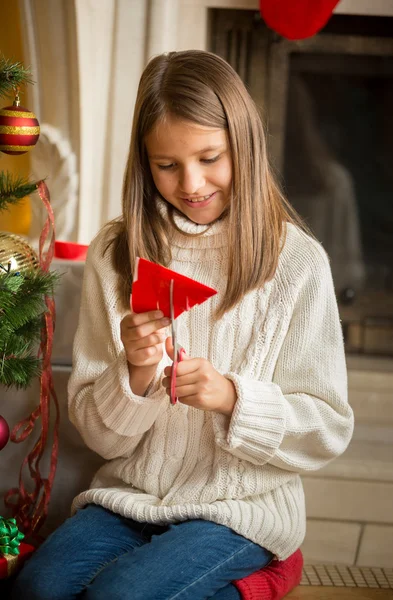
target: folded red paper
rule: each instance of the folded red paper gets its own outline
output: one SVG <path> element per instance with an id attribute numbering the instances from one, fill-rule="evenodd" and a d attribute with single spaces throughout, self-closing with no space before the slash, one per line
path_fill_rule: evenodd
<path id="1" fill-rule="evenodd" d="M 138 313 L 156 310 L 161 310 L 166 317 L 170 318 L 170 281 L 174 280 L 174 288 L 173 292 L 174 300 L 174 316 L 175 318 L 195 305 L 200 304 L 217 293 L 217 291 L 197 281 L 157 264 L 142 258 L 138 258 L 136 264 L 132 288 L 131 305 L 133 312 Z"/>

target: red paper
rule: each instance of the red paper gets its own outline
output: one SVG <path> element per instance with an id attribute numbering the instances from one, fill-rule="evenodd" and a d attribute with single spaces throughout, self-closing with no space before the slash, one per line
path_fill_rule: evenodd
<path id="1" fill-rule="evenodd" d="M 133 312 L 138 313 L 146 312 L 156 310 L 161 310 L 164 314 L 164 316 L 170 318 L 170 282 L 174 279 L 174 289 L 173 293 L 174 303 L 174 316 L 175 318 L 195 305 L 200 304 L 217 293 L 216 290 L 167 268 L 142 258 L 138 258 L 132 287 L 131 306 Z"/>
<path id="2" fill-rule="evenodd" d="M 324 27 L 330 18 L 336 5 L 339 3 L 339 0 L 260 0 L 260 8 L 261 16 L 269 27 L 284 37 L 291 40 L 298 40 L 308 38 L 314 35 Z"/>

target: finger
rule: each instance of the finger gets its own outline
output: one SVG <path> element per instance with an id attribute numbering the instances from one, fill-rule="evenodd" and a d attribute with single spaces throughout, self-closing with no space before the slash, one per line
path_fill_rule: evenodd
<path id="1" fill-rule="evenodd" d="M 190 374 L 180 378 L 177 375 L 176 382 L 176 396 L 180 390 L 182 396 L 192 395 L 196 394 L 201 391 L 201 386 L 199 380 L 195 378 L 195 374 Z M 171 368 L 169 372 L 165 373 L 167 376 L 163 378 L 162 383 L 163 387 L 165 387 L 167 391 L 171 388 Z M 168 368 L 163 371 L 165 372 Z"/>
<path id="2" fill-rule="evenodd" d="M 176 397 L 181 398 L 193 397 L 197 398 L 198 391 L 197 386 L 194 384 L 190 384 L 192 385 L 176 385 L 175 392 Z M 176 383 L 177 384 L 177 380 Z"/>
<path id="3" fill-rule="evenodd" d="M 203 387 L 203 383 L 202 386 L 200 385 L 200 380 L 197 375 L 196 372 L 186 374 L 185 376 L 179 376 L 179 374 L 177 370 L 176 381 L 176 387 L 187 386 L 192 386 L 190 385 L 198 386 Z M 171 379 L 171 373 L 167 378 Z"/>
<path id="4" fill-rule="evenodd" d="M 125 337 L 130 340 L 138 340 L 146 337 L 158 331 L 164 330 L 169 324 L 171 320 L 165 318 L 155 320 L 146 322 L 142 324 L 131 326 L 127 326 L 123 327 L 122 332 Z"/>
<path id="5" fill-rule="evenodd" d="M 162 345 L 157 345 L 155 346 L 151 346 L 132 352 L 127 358 L 131 364 L 137 366 L 145 363 L 148 359 L 156 357 L 156 355 L 162 353 Z"/>
<path id="6" fill-rule="evenodd" d="M 203 374 L 200 367 L 200 359 L 193 359 L 190 357 L 183 355 L 181 361 L 177 363 L 177 369 L 176 373 L 178 378 L 183 377 L 190 375 L 195 379 L 195 375 L 199 370 Z"/>
<path id="7" fill-rule="evenodd" d="M 183 397 L 179 397 L 177 396 L 180 403 L 189 406 L 198 408 L 202 410 L 208 410 L 202 406 L 199 397 L 196 395 L 190 395 L 192 396 Z"/>
<path id="8" fill-rule="evenodd" d="M 178 398 L 181 403 L 187 405 L 192 406 L 201 407 L 200 399 L 198 395 L 194 393 L 192 393 L 192 389 L 196 389 L 192 386 L 189 387 L 190 394 L 186 394 L 185 391 L 179 393 L 180 388 L 176 388 L 175 392 L 175 396 Z M 171 391 L 170 378 L 163 379 L 163 384 L 165 388 L 166 395 L 171 396 Z M 165 381 L 165 386 L 164 384 Z"/>
<path id="9" fill-rule="evenodd" d="M 166 338 L 165 343 L 165 349 L 170 359 L 173 361 L 173 357 L 174 353 L 173 350 L 173 346 L 172 337 L 170 336 Z"/>
<path id="10" fill-rule="evenodd" d="M 136 340 L 131 340 L 125 339 L 125 343 L 129 348 L 132 352 L 152 346 L 163 345 L 165 338 L 165 333 L 158 331 L 144 338 L 140 338 Z"/>
<path id="11" fill-rule="evenodd" d="M 199 359 L 191 359 L 190 357 L 186 357 L 186 361 L 183 361 L 183 357 L 180 363 L 177 363 L 177 377 L 183 377 L 189 375 L 194 374 L 200 370 L 200 366 Z M 171 377 L 173 366 L 167 366 L 164 370 L 164 375 Z"/>
<path id="12" fill-rule="evenodd" d="M 170 388 L 171 382 L 171 378 L 169 377 L 164 377 L 162 381 L 162 386 L 164 387 L 168 390 Z"/>
<path id="13" fill-rule="evenodd" d="M 131 313 L 126 315 L 123 320 L 127 323 L 128 326 L 134 326 L 143 324 L 147 322 L 159 319 L 164 318 L 163 312 L 159 310 L 152 311 L 141 313 Z"/>
<path id="14" fill-rule="evenodd" d="M 166 338 L 165 343 L 165 348 L 167 353 L 169 357 L 172 361 L 174 360 L 173 341 L 171 336 L 170 336 Z M 184 351 L 181 358 L 181 362 L 185 361 L 189 361 L 192 360 Z"/>

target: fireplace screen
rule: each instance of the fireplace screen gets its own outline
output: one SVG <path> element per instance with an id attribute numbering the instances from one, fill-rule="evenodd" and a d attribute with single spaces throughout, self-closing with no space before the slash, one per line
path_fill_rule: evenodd
<path id="1" fill-rule="evenodd" d="M 230 61 L 245 81 L 256 102 L 264 107 L 269 134 L 270 149 L 286 195 L 329 254 L 343 326 L 347 353 L 393 355 L 393 34 L 393 27 L 374 19 L 333 17 L 328 29 L 314 37 L 300 42 L 290 42 L 268 30 L 254 11 L 226 11 L 212 13 L 212 50 Z"/>

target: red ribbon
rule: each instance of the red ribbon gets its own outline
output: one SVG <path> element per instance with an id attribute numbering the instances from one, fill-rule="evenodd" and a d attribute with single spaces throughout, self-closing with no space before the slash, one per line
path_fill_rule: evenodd
<path id="1" fill-rule="evenodd" d="M 46 295 L 44 299 L 47 309 L 44 318 L 44 323 L 41 333 L 41 340 L 38 355 L 42 360 L 42 372 L 40 378 L 40 400 L 39 404 L 28 417 L 17 424 L 13 429 L 10 436 L 11 441 L 15 443 L 21 443 L 33 432 L 36 420 L 41 416 L 41 432 L 32 450 L 24 459 L 20 469 L 19 482 L 19 488 L 10 489 L 5 496 L 5 505 L 11 508 L 13 516 L 26 535 L 36 537 L 46 518 L 57 465 L 58 451 L 59 423 L 60 416 L 58 399 L 54 388 L 51 361 L 55 320 L 55 303 L 53 297 Z M 50 202 L 50 194 L 45 182 L 41 180 L 37 187 L 39 195 L 47 210 L 47 218 L 41 233 L 39 243 L 39 262 L 41 270 L 48 272 L 54 254 L 55 228 L 53 211 Z M 48 441 L 50 425 L 50 404 L 52 396 L 56 411 L 50 460 L 49 474 L 46 478 L 41 475 L 39 464 Z M 23 473 L 27 464 L 34 486 L 33 491 L 27 491 L 23 479 Z M 46 251 L 44 249 L 47 241 L 49 245 Z"/>

